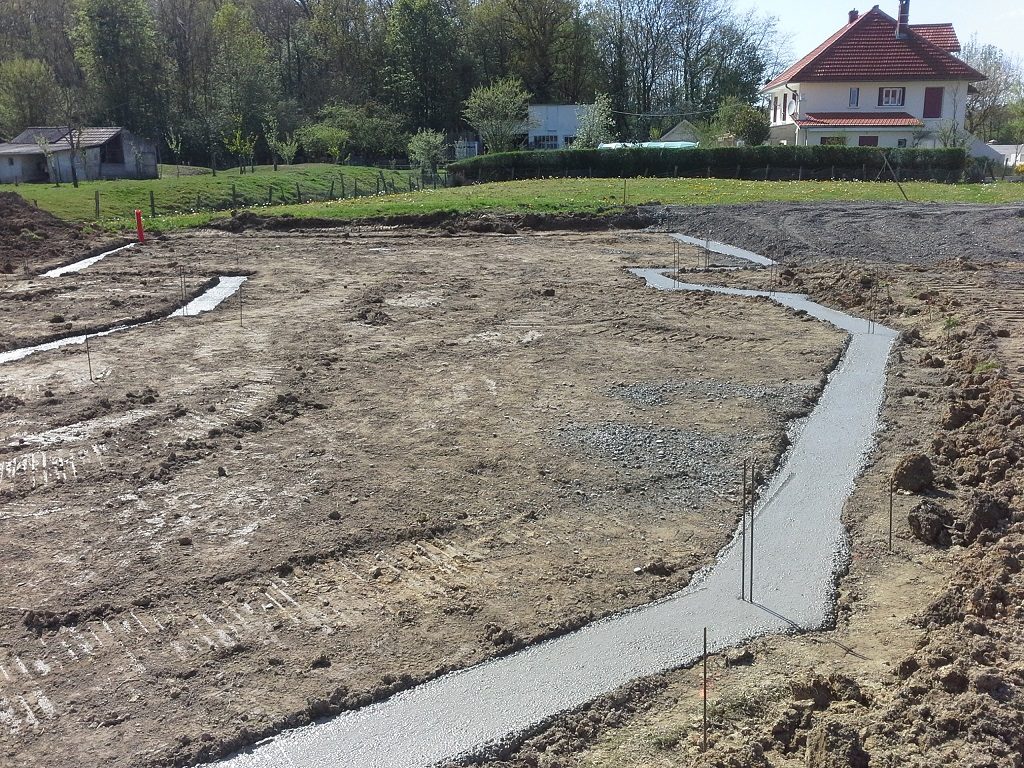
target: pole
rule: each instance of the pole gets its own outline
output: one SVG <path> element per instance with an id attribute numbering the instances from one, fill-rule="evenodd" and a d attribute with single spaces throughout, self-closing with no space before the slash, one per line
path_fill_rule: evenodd
<path id="1" fill-rule="evenodd" d="M 240 284 L 238 289 L 239 303 L 239 321 L 240 327 L 242 327 L 243 311 L 242 284 Z"/>
<path id="2" fill-rule="evenodd" d="M 891 477 L 890 479 L 889 488 L 889 517 L 888 540 L 888 550 L 891 554 L 893 550 L 893 521 L 894 483 Z"/>
<path id="3" fill-rule="evenodd" d="M 750 545 L 749 549 L 750 553 L 750 567 L 749 586 L 748 593 L 750 602 L 753 602 L 754 564 L 754 523 L 755 501 L 754 495 L 755 483 L 755 471 L 756 463 L 752 463 L 750 471 Z"/>
<path id="4" fill-rule="evenodd" d="M 155 218 L 156 217 L 155 198 L 155 194 L 153 190 L 149 191 L 150 208 L 151 216 Z"/>
<path id="5" fill-rule="evenodd" d="M 145 243 L 145 236 L 142 215 L 142 211 L 138 209 L 134 211 L 136 220 L 138 241 L 141 245 Z"/>
<path id="6" fill-rule="evenodd" d="M 623 206 L 625 206 L 627 201 L 627 179 L 623 178 Z"/>
<path id="7" fill-rule="evenodd" d="M 707 628 L 704 626 L 703 635 L 703 727 L 702 752 L 707 752 L 707 652 Z"/>
<path id="8" fill-rule="evenodd" d="M 95 219 L 99 221 L 100 215 L 100 193 L 97 189 L 94 193 L 95 215 Z"/>
<path id="9" fill-rule="evenodd" d="M 742 553 L 741 566 L 741 600 L 746 600 L 746 556 L 747 558 L 746 535 L 747 501 L 747 461 L 745 460 L 743 465 L 742 486 L 742 504 L 741 527 L 741 549 Z"/>
<path id="10" fill-rule="evenodd" d="M 94 381 L 93 369 L 91 363 L 91 354 L 89 342 L 89 338 L 88 333 L 85 337 L 85 344 L 87 353 L 87 357 L 89 374 L 90 381 Z"/>

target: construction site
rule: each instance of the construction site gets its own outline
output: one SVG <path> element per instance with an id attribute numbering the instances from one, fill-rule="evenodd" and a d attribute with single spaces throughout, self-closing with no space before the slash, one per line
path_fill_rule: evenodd
<path id="1" fill-rule="evenodd" d="M 0 197 L 0 740 L 0 765 L 63 768 L 475 765 L 493 768 L 624 768 L 628 766 L 1019 767 L 1024 753 L 1024 474 L 1024 209 L 1018 206 L 783 204 L 685 208 L 650 205 L 613 217 L 440 216 L 394 223 L 287 222 L 249 215 L 132 244 L 57 220 L 6 194 Z"/>

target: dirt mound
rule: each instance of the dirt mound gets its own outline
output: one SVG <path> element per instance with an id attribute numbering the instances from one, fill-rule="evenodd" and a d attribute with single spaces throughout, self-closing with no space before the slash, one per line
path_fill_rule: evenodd
<path id="1" fill-rule="evenodd" d="M 211 228 L 236 233 L 248 230 L 283 231 L 348 228 L 379 226 L 443 229 L 454 234 L 460 232 L 515 234 L 518 230 L 547 231 L 559 230 L 578 231 L 595 231 L 611 229 L 642 229 L 656 223 L 653 216 L 634 208 L 611 214 L 572 213 L 484 214 L 462 214 L 452 211 L 387 216 L 348 220 L 315 217 L 275 216 L 264 216 L 248 211 L 236 212 L 231 218 L 210 223 Z"/>
<path id="2" fill-rule="evenodd" d="M 0 272 L 10 274 L 16 271 L 33 271 L 71 260 L 88 256 L 88 251 L 99 245 L 99 241 L 90 231 L 64 221 L 43 210 L 37 208 L 16 193 L 2 192 L 0 196 Z"/>

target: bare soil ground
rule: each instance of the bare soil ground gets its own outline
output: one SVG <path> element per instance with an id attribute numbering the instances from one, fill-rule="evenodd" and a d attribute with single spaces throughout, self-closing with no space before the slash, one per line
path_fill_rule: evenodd
<path id="1" fill-rule="evenodd" d="M 780 289 L 811 293 L 817 300 L 868 316 L 905 331 L 891 364 L 878 445 L 845 511 L 854 558 L 841 582 L 837 626 L 829 632 L 763 639 L 709 660 L 709 749 L 702 751 L 703 685 L 699 666 L 639 682 L 545 728 L 487 765 L 598 768 L 710 766 L 925 767 L 944 765 L 1020 768 L 1024 751 L 1024 523 L 1021 457 L 1024 453 L 1024 401 L 1020 389 L 1024 363 L 1024 314 L 1021 310 L 1023 219 L 1020 208 L 837 206 L 756 206 L 662 211 L 667 230 L 714 237 L 781 258 Z M 932 467 L 933 481 L 894 494 L 894 548 L 888 548 L 889 486 L 911 459 Z M 681 279 L 765 288 L 767 273 L 749 271 L 681 274 Z"/>
<path id="2" fill-rule="evenodd" d="M 105 245 L 111 239 L 85 227 L 65 222 L 31 205 L 18 194 L 0 191 L 0 274 L 33 273 L 61 265 L 73 260 L 89 256 L 91 251 Z"/>
<path id="3" fill-rule="evenodd" d="M 251 273 L 241 296 L 200 317 L 170 319 L 93 340 L 91 382 L 84 348 L 64 347 L 0 367 L 0 765 L 145 767 L 190 764 L 341 708 L 358 706 L 412 684 L 676 590 L 725 543 L 737 519 L 738 456 L 778 457 L 788 420 L 807 412 L 844 343 L 840 333 L 763 301 L 655 292 L 624 271 L 626 265 L 665 265 L 673 249 L 664 234 L 555 232 L 522 236 L 386 230 L 183 234 L 111 257 L 82 272 L 54 280 L 55 292 L 39 295 L 40 278 L 11 274 L 0 294 L 0 345 L 7 348 L 169 310 L 180 302 L 179 266 L 185 265 L 191 293 L 216 274 Z M 56 313 L 73 327 L 51 329 Z"/>

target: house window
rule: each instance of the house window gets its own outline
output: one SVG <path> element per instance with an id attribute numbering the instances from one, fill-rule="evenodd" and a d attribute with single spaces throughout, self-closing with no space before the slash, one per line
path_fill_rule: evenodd
<path id="1" fill-rule="evenodd" d="M 773 98 L 773 105 L 772 122 L 777 124 L 778 120 L 778 107 L 779 105 L 777 96 Z"/>
<path id="2" fill-rule="evenodd" d="M 849 90 L 849 108 L 859 108 L 859 94 L 860 90 L 859 87 L 851 87 Z"/>
<path id="3" fill-rule="evenodd" d="M 862 147 L 877 147 L 879 143 L 879 136 L 859 136 L 858 145 Z"/>
<path id="4" fill-rule="evenodd" d="M 904 106 L 905 102 L 905 87 L 883 87 L 879 89 L 878 102 L 878 106 L 892 106 L 890 107 Z"/>
<path id="5" fill-rule="evenodd" d="M 9 166 L 13 166 L 15 163 L 13 158 L 9 156 L 8 160 L 8 164 Z"/>
<path id="6" fill-rule="evenodd" d="M 845 146 L 847 142 L 845 136 L 828 136 L 820 138 L 820 145 L 831 146 Z"/>
<path id="7" fill-rule="evenodd" d="M 546 135 L 544 136 L 537 136 L 534 140 L 534 145 L 536 149 L 558 149 L 558 136 L 550 136 Z"/>
<path id="8" fill-rule="evenodd" d="M 906 148 L 908 144 L 907 139 L 903 138 L 904 139 L 898 139 L 897 142 L 897 147 L 902 148 Z"/>

